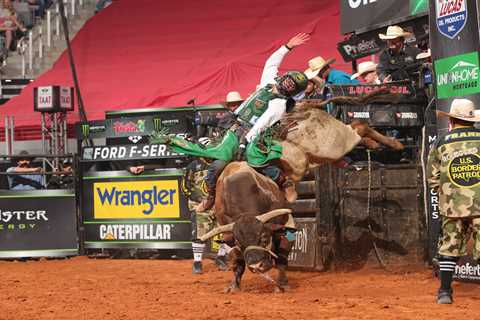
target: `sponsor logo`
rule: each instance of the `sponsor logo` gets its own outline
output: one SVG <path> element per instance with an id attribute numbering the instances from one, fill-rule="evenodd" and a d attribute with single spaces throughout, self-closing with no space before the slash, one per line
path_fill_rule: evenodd
<path id="1" fill-rule="evenodd" d="M 437 27 L 440 33 L 449 38 L 452 39 L 458 35 L 463 29 L 465 27 L 468 15 L 467 8 L 467 0 L 435 0 L 436 8 L 436 19 Z"/>
<path id="2" fill-rule="evenodd" d="M 117 182 L 98 182 L 93 184 L 94 202 L 94 215 L 95 219 L 108 219 L 117 218 L 124 219 L 147 218 L 177 218 L 180 216 L 179 195 L 179 188 L 177 180 L 159 180 L 157 181 L 139 181 Z"/>
<path id="3" fill-rule="evenodd" d="M 439 202 L 438 191 L 437 193 L 434 189 L 430 189 L 430 193 L 429 191 L 430 197 L 431 215 L 432 219 L 438 219 L 439 217 Z"/>
<path id="4" fill-rule="evenodd" d="M 397 118 L 400 119 L 417 119 L 418 117 L 417 113 L 411 112 L 399 112 L 401 113 L 396 113 Z"/>
<path id="5" fill-rule="evenodd" d="M 115 160 L 119 159 L 156 158 L 165 158 L 180 155 L 177 153 L 173 152 L 164 144 L 153 144 L 151 145 L 138 145 L 116 146 L 87 147 L 83 149 L 83 159 L 88 160 Z"/>
<path id="6" fill-rule="evenodd" d="M 437 95 L 439 99 L 466 95 L 480 92 L 479 73 L 479 61 L 478 52 L 474 52 L 465 54 L 446 58 L 435 61 L 435 67 L 437 86 Z"/>
<path id="7" fill-rule="evenodd" d="M 85 138 L 88 138 L 90 131 L 90 125 L 88 124 L 82 124 L 81 127 L 82 132 L 82 136 Z"/>
<path id="8" fill-rule="evenodd" d="M 288 258 L 291 261 L 295 261 L 298 257 L 299 259 L 302 255 L 306 255 L 308 251 L 308 232 L 307 228 L 300 228 L 295 234 L 295 241 Z"/>
<path id="9" fill-rule="evenodd" d="M 128 240 L 132 241 L 145 240 L 171 240 L 172 236 L 172 231 L 174 228 L 174 224 L 105 224 L 99 226 L 99 236 L 101 240 Z"/>
<path id="10" fill-rule="evenodd" d="M 162 126 L 162 119 L 160 118 L 155 118 L 153 119 L 154 127 L 154 131 L 159 132 L 161 130 Z"/>
<path id="11" fill-rule="evenodd" d="M 369 94 L 375 91 L 382 90 L 388 90 L 389 93 L 396 94 L 411 95 L 412 93 L 409 87 L 404 85 L 358 85 L 356 86 L 348 86 L 347 91 L 350 96 L 357 96 Z"/>
<path id="12" fill-rule="evenodd" d="M 27 230 L 34 229 L 37 225 L 38 222 L 49 221 L 46 210 L 29 210 L 1 211 L 0 209 L 0 231 L 23 230 Z"/>
<path id="13" fill-rule="evenodd" d="M 366 5 L 377 2 L 377 0 L 348 0 L 348 5 L 349 3 L 350 8 L 355 9 L 359 8 L 362 5 Z"/>
<path id="14" fill-rule="evenodd" d="M 468 262 L 463 265 L 456 265 L 455 268 L 455 274 L 456 278 L 461 279 L 465 279 L 480 280 L 480 265 L 472 265 L 472 264 Z"/>
<path id="15" fill-rule="evenodd" d="M 142 136 L 129 136 L 128 139 L 129 140 L 133 143 L 135 144 L 139 142 L 142 138 Z"/>
<path id="16" fill-rule="evenodd" d="M 115 134 L 128 133 L 137 133 L 144 132 L 145 130 L 145 120 L 141 119 L 135 122 L 133 121 L 124 122 L 120 121 L 115 121 L 113 124 L 113 129 L 115 133 Z"/>
<path id="17" fill-rule="evenodd" d="M 428 0 L 410 0 L 410 13 L 411 15 L 415 15 L 423 13 L 427 13 L 428 9 Z"/>
<path id="18" fill-rule="evenodd" d="M 370 117 L 370 116 L 369 112 L 347 112 L 348 117 L 352 118 L 356 118 L 369 119 Z"/>
<path id="19" fill-rule="evenodd" d="M 461 188 L 471 188 L 477 186 L 480 182 L 480 158 L 474 154 L 464 155 L 455 158 L 449 163 L 448 170 L 448 175 L 452 183 L 457 186 Z"/>
<path id="20" fill-rule="evenodd" d="M 363 57 L 363 56 L 380 51 L 380 47 L 374 39 L 368 40 L 364 40 L 364 38 L 361 42 L 357 43 L 346 43 L 341 45 L 341 46 L 343 50 L 346 54 L 347 55 L 353 58 Z"/>

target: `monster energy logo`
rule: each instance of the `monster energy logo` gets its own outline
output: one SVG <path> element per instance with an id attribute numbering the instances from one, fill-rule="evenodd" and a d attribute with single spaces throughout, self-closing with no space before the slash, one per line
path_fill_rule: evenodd
<path id="1" fill-rule="evenodd" d="M 154 125 L 154 131 L 159 132 L 161 130 L 162 126 L 162 119 L 160 118 L 155 118 L 153 119 Z"/>
<path id="2" fill-rule="evenodd" d="M 90 125 L 88 124 L 82 124 L 81 126 L 82 134 L 84 138 L 88 138 L 90 131 Z"/>

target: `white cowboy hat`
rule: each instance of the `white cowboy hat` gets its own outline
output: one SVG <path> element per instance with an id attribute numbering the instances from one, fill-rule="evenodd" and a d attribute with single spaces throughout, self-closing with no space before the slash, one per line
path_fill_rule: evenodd
<path id="1" fill-rule="evenodd" d="M 401 37 L 407 37 L 411 36 L 411 33 L 404 31 L 401 27 L 397 26 L 389 26 L 387 29 L 387 30 L 386 34 L 379 34 L 379 38 L 383 40 L 390 40 L 395 39 Z"/>
<path id="2" fill-rule="evenodd" d="M 318 56 L 313 58 L 308 61 L 308 70 L 307 68 L 304 72 L 308 79 L 311 79 L 317 76 L 321 70 L 325 68 L 327 66 L 335 61 L 335 59 L 331 58 L 326 60 L 320 56 Z"/>
<path id="3" fill-rule="evenodd" d="M 418 60 L 425 59 L 431 57 L 431 51 L 430 47 L 427 51 L 419 53 L 418 55 L 417 53 L 416 59 Z"/>
<path id="4" fill-rule="evenodd" d="M 360 76 L 366 73 L 371 72 L 376 70 L 377 64 L 371 61 L 366 61 L 359 64 L 357 70 L 358 72 L 354 74 L 351 76 L 351 80 L 355 79 Z"/>
<path id="5" fill-rule="evenodd" d="M 227 94 L 225 103 L 228 104 L 242 102 L 244 101 L 241 96 L 239 92 L 235 91 L 230 91 L 232 92 L 228 92 Z"/>
<path id="6" fill-rule="evenodd" d="M 437 110 L 437 114 L 440 116 L 443 116 L 455 118 L 466 121 L 473 122 L 480 122 L 480 115 L 477 111 L 476 113 L 474 104 L 471 100 L 467 99 L 454 99 L 451 104 L 450 111 L 448 113 L 443 111 Z"/>

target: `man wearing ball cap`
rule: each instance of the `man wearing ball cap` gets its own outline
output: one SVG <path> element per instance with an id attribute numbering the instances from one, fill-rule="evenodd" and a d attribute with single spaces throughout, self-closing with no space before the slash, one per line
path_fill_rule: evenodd
<path id="1" fill-rule="evenodd" d="M 480 116 L 475 111 L 474 103 L 467 99 L 454 99 L 449 112 L 437 111 L 439 117 L 448 117 L 451 130 L 438 138 L 430 150 L 427 167 L 427 176 L 430 187 L 439 193 L 439 209 L 442 220 L 442 232 L 438 250 L 439 258 L 440 280 L 441 284 L 437 296 L 437 304 L 449 304 L 453 303 L 451 284 L 456 264 L 459 258 L 467 254 L 467 244 L 470 233 L 474 238 L 473 257 L 478 261 L 480 256 L 480 130 L 474 127 L 474 123 L 480 121 Z"/>

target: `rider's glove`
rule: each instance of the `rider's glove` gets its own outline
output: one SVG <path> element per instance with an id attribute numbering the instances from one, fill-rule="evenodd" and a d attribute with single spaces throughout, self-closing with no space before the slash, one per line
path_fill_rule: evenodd
<path id="1" fill-rule="evenodd" d="M 243 144 L 240 144 L 238 149 L 237 156 L 237 160 L 241 161 L 242 160 L 246 149 L 246 145 L 242 143 Z"/>

